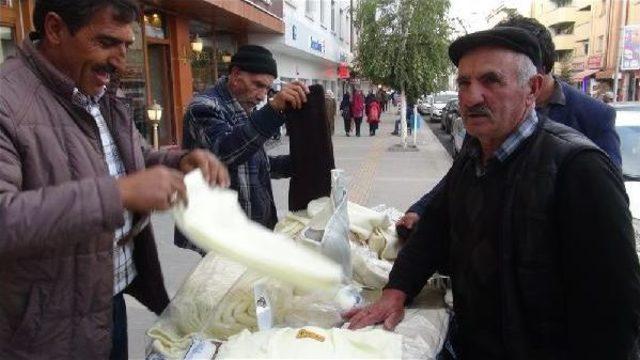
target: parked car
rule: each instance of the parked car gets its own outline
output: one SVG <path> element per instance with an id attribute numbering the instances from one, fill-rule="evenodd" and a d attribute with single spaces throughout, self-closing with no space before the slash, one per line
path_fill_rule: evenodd
<path id="1" fill-rule="evenodd" d="M 442 111 L 448 102 L 458 96 L 457 92 L 453 91 L 446 91 L 435 94 L 433 98 L 433 102 L 431 106 L 429 117 L 431 122 L 436 122 L 441 121 Z"/>
<path id="2" fill-rule="evenodd" d="M 458 99 L 456 98 L 449 101 L 443 109 L 441 117 L 441 127 L 445 132 L 450 134 L 451 130 L 452 122 L 455 117 L 459 115 L 458 104 Z"/>
<path id="3" fill-rule="evenodd" d="M 625 182 L 625 186 L 629 199 L 630 210 L 632 215 L 636 238 L 636 251 L 640 250 L 640 103 L 622 103 L 612 104 L 616 111 L 616 130 L 620 138 L 621 145 L 622 165 L 622 170 Z"/>
<path id="4" fill-rule="evenodd" d="M 460 151 L 462 147 L 466 133 L 461 115 L 456 115 L 452 122 L 451 129 L 451 134 L 453 142 L 453 157 L 456 158 Z"/>
<path id="5" fill-rule="evenodd" d="M 431 112 L 431 108 L 432 96 L 424 96 L 417 100 L 419 101 L 418 102 L 417 107 L 418 111 L 422 116 L 426 116 L 430 114 Z"/>

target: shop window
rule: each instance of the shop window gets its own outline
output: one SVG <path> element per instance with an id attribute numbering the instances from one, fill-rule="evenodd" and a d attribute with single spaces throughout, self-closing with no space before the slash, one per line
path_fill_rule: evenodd
<path id="1" fill-rule="evenodd" d="M 139 23 L 135 22 L 131 24 L 134 32 L 134 42 L 129 48 L 127 54 L 127 67 L 125 72 L 120 75 L 120 83 L 119 88 L 122 92 L 125 100 L 131 108 L 134 122 L 137 128 L 144 137 L 148 138 L 147 120 L 146 111 L 146 82 L 145 73 L 144 50 L 142 36 L 142 29 Z"/>
<path id="2" fill-rule="evenodd" d="M 0 26 L 0 63 L 4 62 L 5 59 L 10 55 L 15 52 L 16 45 L 15 36 L 15 32 L 13 28 L 5 26 Z"/>
<path id="3" fill-rule="evenodd" d="M 166 23 L 165 16 L 157 11 L 146 11 L 144 15 L 145 32 L 147 37 L 161 39 L 167 39 Z"/>
<path id="4" fill-rule="evenodd" d="M 237 47 L 237 42 L 231 34 L 216 34 L 216 50 L 217 68 L 217 72 L 218 78 L 222 76 L 228 75 L 229 71 L 229 65 L 231 61 L 232 55 L 236 53 Z"/>

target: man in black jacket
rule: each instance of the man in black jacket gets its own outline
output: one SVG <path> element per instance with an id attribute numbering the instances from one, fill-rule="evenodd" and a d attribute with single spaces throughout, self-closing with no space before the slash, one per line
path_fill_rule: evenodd
<path id="1" fill-rule="evenodd" d="M 606 154 L 578 132 L 535 112 L 535 99 L 542 87 L 542 77 L 535 71 L 541 62 L 538 41 L 519 28 L 502 27 L 466 35 L 453 42 L 448 55 L 457 67 L 460 107 L 470 142 L 444 179 L 442 188 L 428 205 L 415 233 L 399 253 L 381 299 L 370 306 L 350 313 L 351 329 L 379 323 L 392 330 L 403 317 L 405 304 L 418 294 L 430 276 L 437 271 L 451 276 L 457 325 L 450 341 L 459 359 L 629 359 L 637 352 L 636 343 L 640 321 L 640 273 L 627 197 L 619 170 Z"/>
<path id="2" fill-rule="evenodd" d="M 615 112 L 613 108 L 580 92 L 570 85 L 554 77 L 552 71 L 556 57 L 554 44 L 549 30 L 535 19 L 519 16 L 513 16 L 501 22 L 496 26 L 505 26 L 516 27 L 524 30 L 537 39 L 541 52 L 541 64 L 538 70 L 543 79 L 541 89 L 536 99 L 536 110 L 547 116 L 552 120 L 578 130 L 608 154 L 617 167 L 621 167 L 620 141 L 615 128 Z M 409 229 L 414 228 L 428 203 L 436 191 L 440 188 L 438 183 L 429 193 L 424 195 L 410 207 L 398 223 Z"/>

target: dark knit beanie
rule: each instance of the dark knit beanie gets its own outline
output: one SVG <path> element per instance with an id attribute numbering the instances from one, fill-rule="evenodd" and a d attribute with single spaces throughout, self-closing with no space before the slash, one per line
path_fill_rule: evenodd
<path id="1" fill-rule="evenodd" d="M 277 64 L 270 51 L 261 46 L 255 45 L 244 45 L 239 48 L 235 55 L 232 56 L 230 67 L 236 66 L 240 68 L 241 70 L 257 74 L 269 74 L 277 78 Z"/>

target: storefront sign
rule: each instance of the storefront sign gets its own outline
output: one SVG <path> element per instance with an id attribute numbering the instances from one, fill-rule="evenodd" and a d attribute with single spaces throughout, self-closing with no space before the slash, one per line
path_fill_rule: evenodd
<path id="1" fill-rule="evenodd" d="M 310 36 L 310 48 L 315 51 L 323 53 L 326 51 L 324 41 L 318 40 L 319 39 L 314 39 L 313 36 Z"/>
<path id="2" fill-rule="evenodd" d="M 624 31 L 624 48 L 622 56 L 621 70 L 636 70 L 640 69 L 640 25 L 633 25 L 631 26 L 625 26 Z"/>
<path id="3" fill-rule="evenodd" d="M 347 64 L 343 62 L 344 63 L 340 63 L 338 67 L 338 77 L 341 79 L 346 79 L 350 77 L 349 69 Z"/>
<path id="4" fill-rule="evenodd" d="M 597 55 L 593 55 L 588 57 L 587 63 L 588 65 L 588 69 L 600 69 L 602 65 L 602 56 L 603 55 L 599 54 Z"/>
<path id="5" fill-rule="evenodd" d="M 297 29 L 296 25 L 292 25 L 292 38 L 293 40 L 297 40 Z"/>

